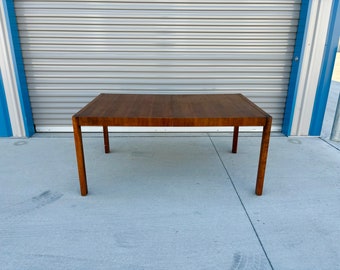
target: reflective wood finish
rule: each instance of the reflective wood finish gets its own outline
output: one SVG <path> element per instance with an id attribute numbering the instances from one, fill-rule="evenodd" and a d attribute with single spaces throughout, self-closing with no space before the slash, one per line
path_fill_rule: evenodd
<path id="1" fill-rule="evenodd" d="M 103 128 L 105 153 L 110 152 L 108 130 L 108 126 L 186 126 L 190 127 L 197 126 L 234 126 L 234 131 L 232 152 L 236 154 L 238 141 L 239 126 L 264 126 L 263 130 L 258 172 L 255 192 L 258 196 L 262 194 L 266 163 L 269 144 L 271 124 L 272 120 L 271 116 L 265 112 L 241 94 L 221 94 L 187 95 L 156 95 L 126 94 L 101 94 L 72 117 L 77 160 L 81 193 L 84 197 L 87 193 L 87 188 L 86 175 L 81 132 L 81 126 L 102 126 Z"/>

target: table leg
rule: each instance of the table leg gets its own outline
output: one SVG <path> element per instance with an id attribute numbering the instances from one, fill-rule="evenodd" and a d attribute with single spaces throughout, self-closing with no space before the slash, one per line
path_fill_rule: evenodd
<path id="1" fill-rule="evenodd" d="M 263 129 L 262 139 L 261 146 L 259 161 L 257 179 L 256 185 L 256 189 L 255 191 L 256 195 L 261 196 L 262 194 L 263 189 L 265 172 L 267 159 L 269 145 L 271 128 L 272 118 L 268 117 L 265 125 Z"/>
<path id="2" fill-rule="evenodd" d="M 88 192 L 86 176 L 85 162 L 84 157 L 83 144 L 82 140 L 81 125 L 80 127 L 78 118 L 74 117 L 72 119 L 73 125 L 75 146 L 76 154 L 78 169 L 80 188 L 81 194 L 82 196 L 86 196 Z"/>
<path id="3" fill-rule="evenodd" d="M 232 153 L 237 153 L 238 138 L 239 130 L 239 126 L 234 126 L 233 138 Z"/>
<path id="4" fill-rule="evenodd" d="M 107 126 L 103 126 L 103 131 L 104 141 L 104 145 L 105 153 L 110 153 L 110 149 L 109 140 L 108 128 Z"/>

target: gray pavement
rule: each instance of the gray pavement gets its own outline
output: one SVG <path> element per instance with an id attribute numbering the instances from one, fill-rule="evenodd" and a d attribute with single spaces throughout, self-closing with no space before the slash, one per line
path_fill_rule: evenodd
<path id="1" fill-rule="evenodd" d="M 76 164 L 72 134 L 39 134 L 27 139 L 0 139 L 1 154 L 0 159 L 0 269 L 111 269 L 132 270 L 149 269 L 153 270 L 174 269 L 192 270 L 271 269 L 340 269 L 340 150 L 323 138 L 309 137 L 286 137 L 274 133 L 271 139 L 263 197 L 254 195 L 255 182 L 261 137 L 257 134 L 240 134 L 238 154 L 231 154 L 232 134 L 200 134 L 110 134 L 112 154 L 104 154 L 102 137 L 98 134 L 85 134 L 84 141 L 89 190 L 88 197 L 80 197 Z"/>

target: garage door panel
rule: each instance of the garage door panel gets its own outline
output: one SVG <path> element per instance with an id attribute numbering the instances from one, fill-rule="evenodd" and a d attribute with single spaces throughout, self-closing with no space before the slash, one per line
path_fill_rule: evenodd
<path id="1" fill-rule="evenodd" d="M 296 37 L 301 1 L 250 0 L 230 1 L 226 0 L 206 1 L 202 0 L 174 1 L 159 0 L 155 1 L 109 0 L 96 1 L 86 0 L 60 1 L 14 0 L 27 80 L 35 124 L 38 130 L 70 130 L 70 119 L 73 113 L 83 106 L 99 93 L 187 93 L 191 94 L 204 93 L 243 93 L 261 107 L 273 115 L 273 128 L 279 131 L 282 122 Z"/>

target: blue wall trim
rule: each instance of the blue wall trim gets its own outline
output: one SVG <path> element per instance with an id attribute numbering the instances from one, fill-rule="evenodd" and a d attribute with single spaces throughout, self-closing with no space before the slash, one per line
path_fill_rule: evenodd
<path id="1" fill-rule="evenodd" d="M 26 80 L 20 43 L 17 25 L 14 5 L 13 0 L 3 0 L 6 22 L 9 30 L 9 37 L 15 73 L 18 90 L 18 93 L 20 100 L 22 115 L 24 123 L 26 136 L 32 136 L 35 132 L 32 113 Z"/>
<path id="2" fill-rule="evenodd" d="M 310 13 L 310 8 L 313 1 L 306 0 L 302 0 L 300 10 L 300 15 L 294 51 L 291 70 L 287 96 L 282 129 L 282 133 L 287 136 L 291 135 L 291 130 L 294 114 L 294 110 L 295 106 L 299 80 L 301 71 L 302 59 L 304 52 L 306 38 Z"/>
<path id="3" fill-rule="evenodd" d="M 339 0 L 334 0 L 332 7 L 330 22 L 327 35 L 326 45 L 322 62 L 320 77 L 318 83 L 314 104 L 309 132 L 309 136 L 319 136 L 321 133 L 322 126 L 327 103 L 328 97 L 331 81 L 338 45 L 340 34 L 340 4 Z"/>
<path id="4" fill-rule="evenodd" d="M 0 73 L 0 137 L 11 137 L 12 135 L 12 131 L 11 126 L 8 109 L 7 102 L 6 98 L 3 84 L 1 70 Z"/>

